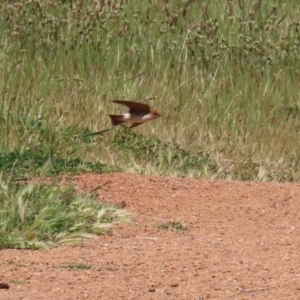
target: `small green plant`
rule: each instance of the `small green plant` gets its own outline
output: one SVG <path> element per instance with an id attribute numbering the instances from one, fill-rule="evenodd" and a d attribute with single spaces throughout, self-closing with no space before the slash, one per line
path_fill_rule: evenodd
<path id="1" fill-rule="evenodd" d="M 101 264 L 100 266 L 96 266 L 80 263 L 67 263 L 65 264 L 61 264 L 57 266 L 55 266 L 55 268 L 59 268 L 77 270 L 85 270 L 102 271 L 106 270 L 111 271 L 115 271 L 119 269 L 112 264 L 114 263 Z"/>
<path id="2" fill-rule="evenodd" d="M 77 263 L 69 263 L 67 264 L 62 264 L 57 267 L 60 268 L 69 269 L 82 270 L 90 270 L 94 269 L 94 267 L 90 265 Z"/>
<path id="3" fill-rule="evenodd" d="M 51 247 L 57 245 L 63 244 L 78 245 L 84 243 L 86 239 L 92 238 L 95 235 L 103 234 L 116 223 L 125 222 L 130 222 L 130 214 L 123 210 L 109 203 L 99 203 L 96 198 L 96 194 L 77 194 L 74 188 L 55 184 L 46 185 L 38 183 L 26 185 L 16 184 L 3 179 L 0 175 L 0 248 L 31 248 L 35 249 Z"/>
<path id="4" fill-rule="evenodd" d="M 16 285 L 24 285 L 28 283 L 29 283 L 29 281 L 24 279 L 25 280 L 13 280 L 9 282 L 12 283 Z"/>
<path id="5" fill-rule="evenodd" d="M 179 222 L 167 222 L 169 223 L 165 223 L 158 226 L 159 229 L 166 230 L 170 230 L 178 232 L 187 232 L 188 230 L 188 228 L 184 226 Z"/>

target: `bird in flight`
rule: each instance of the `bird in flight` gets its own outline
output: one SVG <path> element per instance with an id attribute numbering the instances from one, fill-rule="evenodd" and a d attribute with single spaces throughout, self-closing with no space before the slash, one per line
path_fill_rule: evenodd
<path id="1" fill-rule="evenodd" d="M 131 128 L 132 128 L 140 125 L 144 123 L 157 118 L 160 117 L 160 114 L 154 110 L 151 110 L 150 106 L 146 104 L 137 102 L 120 100 L 113 100 L 112 102 L 124 105 L 128 107 L 129 109 L 130 110 L 126 113 L 121 115 L 108 115 L 111 119 L 112 124 L 115 126 L 121 124 L 125 122 L 127 123 L 131 123 L 130 129 Z"/>

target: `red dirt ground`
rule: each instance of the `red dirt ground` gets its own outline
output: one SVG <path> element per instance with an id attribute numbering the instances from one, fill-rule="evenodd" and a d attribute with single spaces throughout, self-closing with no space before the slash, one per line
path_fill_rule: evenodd
<path id="1" fill-rule="evenodd" d="M 75 177 L 70 180 L 78 186 L 88 191 L 106 183 L 99 191 L 99 197 L 117 203 L 124 201 L 127 209 L 133 213 L 134 217 L 132 224 L 118 225 L 114 227 L 112 236 L 100 236 L 90 241 L 82 247 L 62 247 L 43 251 L 5 250 L 0 252 L 0 282 L 9 283 L 9 290 L 0 289 L 0 299 L 60 299 L 160 299 L 164 300 L 175 299 L 194 300 L 219 299 L 300 299 L 300 185 L 296 184 L 215 181 L 177 178 L 151 177 L 126 174 L 112 174 L 98 175 L 90 174 Z M 190 230 L 185 233 L 159 229 L 158 226 L 168 222 L 179 222 Z M 58 267 L 63 264 L 81 264 L 93 266 L 90 270 L 64 268 Z"/>

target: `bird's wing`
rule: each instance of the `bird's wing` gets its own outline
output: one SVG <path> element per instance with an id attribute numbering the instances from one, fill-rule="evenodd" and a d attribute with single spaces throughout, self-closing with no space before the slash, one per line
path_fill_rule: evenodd
<path id="1" fill-rule="evenodd" d="M 151 109 L 149 105 L 142 103 L 130 101 L 120 100 L 113 100 L 112 102 L 124 105 L 128 107 L 130 112 L 134 113 L 135 112 L 150 112 Z"/>

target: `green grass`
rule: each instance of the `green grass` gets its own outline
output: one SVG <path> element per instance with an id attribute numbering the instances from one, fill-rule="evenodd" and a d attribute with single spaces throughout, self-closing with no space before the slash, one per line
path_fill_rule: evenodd
<path id="1" fill-rule="evenodd" d="M 32 177 L 43 177 L 47 175 L 57 175 L 62 173 L 67 174 L 78 174 L 90 172 L 105 173 L 121 170 L 116 166 L 109 166 L 106 164 L 100 162 L 94 163 L 82 161 L 79 157 L 74 158 L 60 157 L 57 153 L 52 154 L 48 149 L 36 148 L 38 149 L 28 149 L 21 151 L 16 150 L 12 152 L 0 154 L 0 169 L 6 174 L 14 178 L 14 180 L 21 180 L 28 179 Z"/>
<path id="2" fill-rule="evenodd" d="M 300 8 L 297 1 L 268 0 L 236 1 L 205 0 L 201 1 L 121 1 L 83 1 L 4 1 L 0 5 L 0 98 L 0 138 L 1 168 L 20 177 L 87 172 L 127 171 L 148 174 L 254 180 L 300 181 L 298 145 L 300 126 L 299 110 L 300 48 L 299 24 Z M 122 111 L 121 107 L 110 103 L 114 99 L 136 100 L 158 96 L 148 102 L 162 114 L 162 118 L 136 128 L 130 134 L 121 127 L 94 138 L 82 139 L 82 135 L 111 127 L 108 114 Z"/>
<path id="3" fill-rule="evenodd" d="M 109 142 L 109 149 L 110 153 L 118 153 L 117 161 L 124 169 L 143 174 L 155 171 L 158 175 L 167 173 L 179 176 L 202 176 L 200 175 L 207 176 L 217 173 L 218 167 L 211 157 L 209 153 L 200 147 L 195 153 L 179 147 L 175 142 L 164 143 L 160 140 L 154 137 L 149 137 L 136 133 L 132 130 L 125 127 L 118 131 Z"/>
<path id="4" fill-rule="evenodd" d="M 71 187 L 67 187 L 54 183 L 47 185 L 36 183 L 26 185 L 22 185 L 7 181 L 0 177 L 0 248 L 29 248 L 33 249 L 46 248 L 64 244 L 77 245 L 81 245 L 88 239 L 106 232 L 116 223 L 126 222 L 130 221 L 130 214 L 125 211 L 107 203 L 99 203 L 96 198 L 96 194 L 83 194 L 76 193 L 75 189 Z"/>

